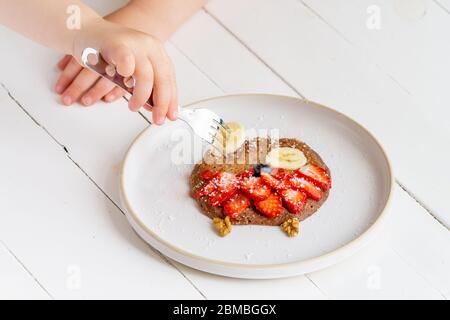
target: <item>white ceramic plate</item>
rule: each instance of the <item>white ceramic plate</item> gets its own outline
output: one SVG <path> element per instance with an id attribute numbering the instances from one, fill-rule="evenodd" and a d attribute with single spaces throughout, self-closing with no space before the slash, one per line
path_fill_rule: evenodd
<path id="1" fill-rule="evenodd" d="M 215 98 L 192 104 L 189 108 L 206 107 L 221 115 L 227 121 L 239 121 L 248 129 L 280 129 L 280 137 L 292 137 L 301 139 L 317 151 L 331 170 L 333 185 L 329 198 L 315 214 L 301 224 L 301 233 L 295 238 L 288 238 L 279 227 L 255 226 L 235 226 L 230 235 L 224 238 L 218 236 L 212 226 L 211 220 L 202 214 L 195 201 L 189 195 L 189 177 L 194 163 L 201 159 L 201 149 L 190 155 L 191 144 L 198 147 L 198 138 L 194 137 L 182 121 L 170 122 L 161 127 L 151 126 L 140 134 L 129 149 L 124 160 L 121 179 L 121 193 L 123 205 L 130 223 L 140 236 L 152 246 L 174 260 L 200 270 L 226 276 L 244 278 L 276 278 L 298 275 L 329 266 L 351 255 L 363 246 L 376 232 L 386 214 L 393 186 L 393 177 L 388 158 L 380 145 L 368 131 L 351 119 L 329 108 L 295 98 L 269 95 L 235 95 Z"/>

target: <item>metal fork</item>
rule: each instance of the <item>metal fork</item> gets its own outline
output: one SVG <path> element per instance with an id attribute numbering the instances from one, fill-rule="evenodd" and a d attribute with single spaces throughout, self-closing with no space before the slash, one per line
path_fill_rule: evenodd
<path id="1" fill-rule="evenodd" d="M 205 108 L 191 109 L 184 109 L 179 107 L 179 113 L 178 118 L 187 124 L 191 128 L 194 133 L 215 148 L 221 151 L 215 143 L 221 130 L 229 131 L 222 118 L 213 112 Z M 83 50 L 81 59 L 85 67 L 93 71 L 104 78 L 109 80 L 126 91 L 131 95 L 133 87 L 135 86 L 135 80 L 133 77 L 129 78 L 124 78 L 116 72 L 115 67 L 109 64 L 105 61 L 97 50 L 92 48 L 87 48 Z M 151 109 L 151 99 L 145 104 Z"/>

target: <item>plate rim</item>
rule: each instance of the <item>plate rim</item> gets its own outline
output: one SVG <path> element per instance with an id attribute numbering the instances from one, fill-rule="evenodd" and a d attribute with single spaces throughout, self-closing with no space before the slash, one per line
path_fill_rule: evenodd
<path id="1" fill-rule="evenodd" d="M 375 235 L 376 230 L 382 225 L 388 215 L 392 202 L 395 184 L 395 179 L 391 162 L 384 147 L 374 135 L 364 126 L 355 120 L 341 112 L 332 108 L 310 100 L 298 97 L 274 94 L 260 93 L 242 93 L 217 96 L 199 100 L 184 105 L 183 108 L 200 108 L 193 105 L 195 105 L 218 99 L 238 97 L 262 97 L 266 96 L 285 99 L 289 99 L 305 103 L 313 107 L 327 110 L 340 116 L 360 127 L 378 146 L 387 165 L 388 172 L 390 179 L 389 194 L 384 206 L 376 220 L 360 235 L 344 245 L 330 252 L 308 259 L 282 263 L 266 264 L 247 264 L 222 261 L 201 256 L 191 253 L 172 244 L 164 240 L 146 226 L 132 207 L 125 190 L 124 175 L 125 168 L 130 154 L 134 146 L 142 138 L 141 137 L 156 126 L 152 123 L 137 135 L 128 148 L 125 154 L 120 170 L 119 183 L 120 195 L 122 203 L 125 207 L 125 212 L 129 219 L 131 219 L 148 235 L 164 246 L 180 255 L 206 263 L 216 265 L 221 267 L 270 270 L 280 268 L 289 268 L 296 267 L 300 268 L 309 264 L 315 264 L 323 261 L 325 265 L 331 265 L 326 261 L 334 256 L 339 257 L 347 257 L 350 250 L 355 246 L 360 248 L 364 246 L 371 237 Z"/>

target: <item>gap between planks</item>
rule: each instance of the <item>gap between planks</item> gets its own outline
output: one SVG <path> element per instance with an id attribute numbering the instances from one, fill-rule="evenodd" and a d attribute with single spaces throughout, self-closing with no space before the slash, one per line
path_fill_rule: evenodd
<path id="1" fill-rule="evenodd" d="M 59 146 L 63 149 L 67 157 L 112 204 L 117 208 L 122 215 L 125 215 L 124 211 L 117 204 L 100 186 L 71 156 L 68 149 L 55 137 L 40 123 L 34 118 L 31 114 L 13 95 L 4 83 L 0 82 L 0 86 L 4 89 L 10 99 L 40 128 Z M 153 247 L 149 245 L 150 249 L 154 252 L 168 265 L 176 270 L 194 289 L 198 293 L 206 300 L 208 299 L 203 292 L 193 283 L 191 279 L 178 268 L 174 263 Z M 51 299 L 55 299 L 38 279 L 37 279 L 25 265 L 15 254 L 10 248 L 0 241 L 8 251 L 25 270 L 34 280 L 47 294 Z M 140 115 L 146 122 L 151 123 L 140 111 Z"/>
<path id="2" fill-rule="evenodd" d="M 450 14 L 450 8 L 448 8 L 438 0 L 434 0 L 434 3 L 448 14 Z"/>
<path id="3" fill-rule="evenodd" d="M 9 247 L 4 241 L 0 240 L 0 243 L 8 252 L 14 259 L 23 269 L 33 280 L 45 293 L 51 300 L 56 300 L 53 296 L 34 275 L 26 266 L 21 260 Z"/>

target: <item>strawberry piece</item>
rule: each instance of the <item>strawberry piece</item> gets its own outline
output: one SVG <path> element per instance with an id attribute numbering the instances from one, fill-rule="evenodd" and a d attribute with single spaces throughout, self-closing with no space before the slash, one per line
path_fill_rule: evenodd
<path id="1" fill-rule="evenodd" d="M 282 202 L 278 195 L 271 193 L 265 200 L 254 202 L 255 206 L 258 211 L 267 216 L 272 218 L 276 217 L 282 213 L 283 209 Z"/>
<path id="2" fill-rule="evenodd" d="M 206 183 L 200 190 L 200 191 L 195 194 L 195 198 L 199 199 L 200 197 L 211 194 L 213 192 L 216 190 L 216 185 L 214 181 L 212 180 L 211 180 L 207 182 Z"/>
<path id="3" fill-rule="evenodd" d="M 273 176 L 269 174 L 262 172 L 261 173 L 261 179 L 265 185 L 266 184 L 269 187 L 274 190 L 277 190 L 279 187 L 281 183 L 281 181 Z"/>
<path id="4" fill-rule="evenodd" d="M 277 179 L 282 180 L 290 173 L 284 169 L 280 168 L 276 168 L 271 171 L 271 175 Z"/>
<path id="5" fill-rule="evenodd" d="M 213 182 L 215 186 L 215 190 L 210 193 L 208 199 L 211 205 L 216 206 L 220 206 L 223 202 L 227 200 L 232 196 L 238 191 L 237 184 L 238 186 L 238 180 L 234 174 L 225 172 L 221 172 L 213 178 L 210 182 Z"/>
<path id="6" fill-rule="evenodd" d="M 236 193 L 237 189 L 235 190 L 224 191 L 216 190 L 209 195 L 208 200 L 211 205 L 216 206 L 221 206 L 225 201 L 229 199 Z"/>
<path id="7" fill-rule="evenodd" d="M 303 177 L 312 182 L 322 189 L 327 190 L 331 188 L 331 178 L 325 169 L 322 168 L 311 164 L 308 164 L 298 169 L 295 173 L 295 175 Z"/>
<path id="8" fill-rule="evenodd" d="M 290 182 L 290 178 L 293 176 L 285 171 L 282 175 L 277 175 L 281 178 L 277 178 L 270 174 L 265 173 L 261 173 L 261 178 L 263 182 L 264 183 L 272 189 L 272 190 L 277 191 L 285 189 L 291 188 Z"/>
<path id="9" fill-rule="evenodd" d="M 262 182 L 260 177 L 249 177 L 251 178 L 247 178 L 240 181 L 240 189 L 247 195 L 252 199 L 256 201 L 260 201 L 266 199 L 271 193 L 271 191 L 268 186 L 263 183 Z"/>
<path id="10" fill-rule="evenodd" d="M 299 214 L 304 208 L 306 204 L 307 198 L 306 194 L 301 191 L 296 190 L 292 189 L 284 189 L 279 192 L 280 195 L 283 201 L 284 205 L 289 212 L 295 214 Z"/>
<path id="11" fill-rule="evenodd" d="M 219 174 L 219 172 L 207 169 L 202 172 L 201 171 L 200 178 L 205 181 L 206 181 L 210 180 Z"/>
<path id="12" fill-rule="evenodd" d="M 236 176 L 238 180 L 243 180 L 247 178 L 249 178 L 253 176 L 255 172 L 254 173 L 254 169 L 250 169 L 246 170 L 236 175 Z"/>
<path id="13" fill-rule="evenodd" d="M 210 203 L 214 206 L 219 206 L 233 195 L 238 190 L 237 186 L 238 182 L 234 174 L 223 172 L 221 172 L 216 174 L 213 178 L 208 181 L 195 196 L 197 199 L 203 196 L 207 196 Z"/>
<path id="14" fill-rule="evenodd" d="M 291 185 L 293 189 L 299 190 L 305 192 L 308 196 L 314 200 L 318 201 L 322 198 L 323 194 L 322 190 L 313 183 L 310 181 L 302 177 L 299 177 L 294 175 L 289 179 L 290 185 Z"/>
<path id="15" fill-rule="evenodd" d="M 223 207 L 225 213 L 231 218 L 235 218 L 242 212 L 249 207 L 251 203 L 249 198 L 247 197 L 243 194 L 239 192 L 234 194 L 231 198 L 224 202 Z"/>

